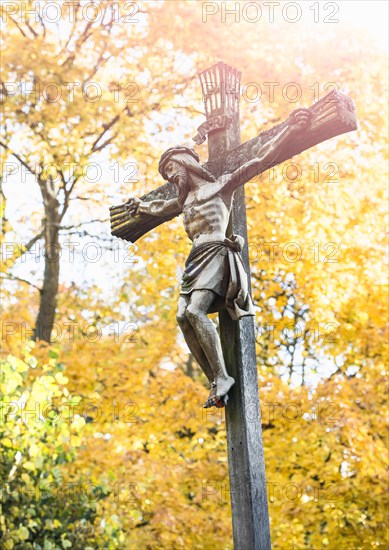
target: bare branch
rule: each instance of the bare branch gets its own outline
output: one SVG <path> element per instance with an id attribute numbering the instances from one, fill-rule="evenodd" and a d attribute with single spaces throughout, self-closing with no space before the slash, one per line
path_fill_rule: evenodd
<path id="1" fill-rule="evenodd" d="M 96 147 L 99 142 L 103 137 L 116 123 L 120 118 L 122 113 L 118 113 L 109 123 L 103 125 L 103 131 L 96 139 L 93 144 L 91 148 L 91 152 L 95 152 L 102 149 Z"/>
<path id="2" fill-rule="evenodd" d="M 63 189 L 65 196 L 64 202 L 62 208 L 62 210 L 59 216 L 59 219 L 61 222 L 66 213 L 69 206 L 70 196 L 79 178 L 79 176 L 78 176 L 74 178 L 74 180 L 68 189 L 64 186 Z"/>
<path id="3" fill-rule="evenodd" d="M 109 221 L 109 218 L 108 218 L 101 220 L 102 219 L 97 219 L 89 220 L 85 222 L 81 222 L 81 223 L 76 225 L 62 226 L 59 227 L 60 231 L 65 230 L 75 229 L 83 226 L 89 224 L 96 223 L 96 222 L 100 223 L 104 223 Z"/>
<path id="4" fill-rule="evenodd" d="M 42 230 L 41 232 L 34 237 L 25 245 L 24 244 L 25 251 L 22 253 L 24 253 L 30 250 L 34 244 L 44 236 L 44 231 Z"/>
<path id="5" fill-rule="evenodd" d="M 27 38 L 27 36 L 19 25 L 17 21 L 11 16 L 13 15 L 10 15 L 10 18 L 17 27 L 18 29 L 25 38 Z"/>
<path id="6" fill-rule="evenodd" d="M 78 19 L 77 18 L 77 14 L 80 8 L 80 1 L 78 0 L 79 1 L 73 3 L 73 8 L 75 11 L 75 15 L 73 25 L 71 31 L 70 31 L 68 39 L 66 43 L 58 55 L 61 55 L 65 50 L 68 46 L 73 37 L 74 33 L 77 23 Z"/>
<path id="7" fill-rule="evenodd" d="M 46 37 L 46 26 L 44 24 L 43 17 L 42 19 L 40 12 L 39 14 L 39 10 L 38 9 L 36 13 L 38 14 L 39 21 L 41 25 L 43 28 L 43 37 Z"/>
<path id="8" fill-rule="evenodd" d="M 13 156 L 27 169 L 28 169 L 30 173 L 32 173 L 36 178 L 37 176 L 36 172 L 30 167 L 26 161 L 21 158 L 18 154 L 13 151 L 12 150 L 8 145 L 1 141 L 0 142 L 0 146 L 4 147 L 5 149 L 9 151 L 9 153 Z"/>
<path id="9" fill-rule="evenodd" d="M 39 35 L 31 26 L 28 21 L 26 17 L 25 23 L 28 28 L 31 32 L 33 34 L 34 38 L 38 37 Z"/>
<path id="10" fill-rule="evenodd" d="M 94 33 L 92 32 L 88 33 L 89 29 L 92 27 L 92 23 L 90 20 L 86 25 L 83 32 L 82 33 L 78 39 L 76 40 L 74 49 L 61 65 L 63 67 L 67 65 L 71 65 L 73 62 L 75 58 L 83 43 L 87 41 L 89 37 Z"/>
<path id="11" fill-rule="evenodd" d="M 1 277 L 8 280 L 21 282 L 28 285 L 33 287 L 36 289 L 40 292 L 42 292 L 42 289 L 36 285 L 25 279 L 12 275 L 8 274 L 0 273 Z"/>
<path id="12" fill-rule="evenodd" d="M 118 136 L 118 132 L 116 132 L 112 137 L 108 139 L 95 149 L 94 152 L 99 152 L 103 150 L 106 147 Z"/>

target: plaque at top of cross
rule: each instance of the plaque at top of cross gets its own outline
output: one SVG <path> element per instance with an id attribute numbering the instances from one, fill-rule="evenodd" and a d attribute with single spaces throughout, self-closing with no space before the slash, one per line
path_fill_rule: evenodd
<path id="1" fill-rule="evenodd" d="M 140 198 L 131 198 L 126 204 L 110 208 L 112 234 L 133 242 L 154 228 L 180 214 L 184 213 L 184 226 L 192 245 L 183 275 L 177 315 L 177 320 L 190 350 L 208 379 L 211 391 L 203 407 L 225 407 L 230 396 L 226 414 L 229 468 L 233 517 L 234 546 L 236 550 L 267 550 L 271 547 L 260 417 L 253 317 L 254 311 L 250 289 L 244 185 L 265 170 L 325 140 L 356 129 L 355 109 L 351 100 L 340 92 L 332 92 L 308 109 L 302 108 L 294 110 L 286 121 L 240 145 L 239 108 L 240 72 L 221 62 L 200 73 L 206 119 L 193 140 L 199 145 L 208 137 L 208 161 L 202 165 L 196 152 L 188 146 L 173 146 L 162 154 L 158 171 L 168 183 Z M 207 314 L 219 311 L 220 336 Z"/>

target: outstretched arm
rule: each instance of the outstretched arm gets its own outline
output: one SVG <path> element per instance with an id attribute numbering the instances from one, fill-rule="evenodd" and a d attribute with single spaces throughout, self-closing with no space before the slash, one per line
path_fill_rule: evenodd
<path id="1" fill-rule="evenodd" d="M 181 213 L 181 209 L 176 198 L 169 200 L 156 200 L 147 202 L 141 200 L 137 198 L 131 198 L 127 201 L 126 206 L 127 211 L 132 217 L 138 213 L 143 213 L 148 214 L 153 216 L 170 215 L 177 215 Z"/>
<path id="2" fill-rule="evenodd" d="M 292 139 L 296 132 L 303 130 L 307 127 L 311 114 L 308 109 L 297 109 L 290 115 L 287 126 L 277 135 L 271 140 L 266 143 L 258 152 L 256 158 L 244 164 L 230 175 L 223 190 L 232 193 L 235 189 L 251 180 L 252 178 L 268 169 L 276 160 L 287 143 Z"/>

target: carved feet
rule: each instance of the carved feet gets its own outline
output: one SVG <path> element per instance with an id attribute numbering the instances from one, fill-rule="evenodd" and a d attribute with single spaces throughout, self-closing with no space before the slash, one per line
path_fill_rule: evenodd
<path id="1" fill-rule="evenodd" d="M 227 378 L 220 378 L 216 381 L 212 382 L 209 397 L 208 395 L 207 401 L 203 404 L 203 408 L 209 408 L 214 406 L 218 408 L 222 408 L 225 407 L 228 401 L 228 393 L 231 388 L 235 382 L 234 378 L 228 376 Z"/>

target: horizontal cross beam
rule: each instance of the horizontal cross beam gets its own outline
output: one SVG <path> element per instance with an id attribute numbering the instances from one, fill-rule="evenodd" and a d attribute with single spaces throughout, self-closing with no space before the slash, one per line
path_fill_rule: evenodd
<path id="1" fill-rule="evenodd" d="M 357 129 L 356 111 L 351 99 L 340 92 L 333 91 L 310 107 L 309 110 L 312 115 L 309 125 L 303 132 L 296 133 L 294 137 L 273 162 L 268 165 L 267 169 L 279 164 L 304 151 L 320 143 L 337 136 Z M 282 131 L 288 125 L 288 119 L 280 124 L 262 133 L 229 152 L 227 160 L 223 169 L 222 173 L 231 173 L 257 156 L 260 148 Z"/>
<path id="2" fill-rule="evenodd" d="M 270 168 L 308 149 L 317 144 L 334 137 L 357 129 L 356 114 L 354 104 L 350 98 L 339 92 L 333 91 L 310 107 L 312 117 L 308 128 L 295 136 L 273 163 L 266 167 Z M 133 243 L 147 233 L 176 216 L 152 216 L 145 214 L 139 214 L 130 217 L 124 205 L 110 207 L 111 227 L 112 235 Z M 215 170 L 210 168 L 210 162 L 205 163 L 204 167 L 209 169 L 212 173 L 216 171 L 221 174 L 230 173 L 237 169 L 244 164 L 257 157 L 262 146 L 272 139 L 288 124 L 287 120 L 262 133 L 250 140 L 231 150 L 223 164 Z M 142 196 L 141 200 L 146 202 L 159 199 L 168 200 L 177 196 L 177 191 L 173 183 L 168 183 Z"/>

